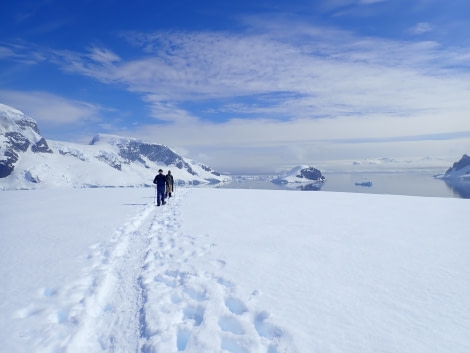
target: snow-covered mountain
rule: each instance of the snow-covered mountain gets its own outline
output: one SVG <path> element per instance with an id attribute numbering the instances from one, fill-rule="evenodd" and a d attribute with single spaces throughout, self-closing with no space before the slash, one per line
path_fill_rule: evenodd
<path id="1" fill-rule="evenodd" d="M 26 116 L 20 111 L 0 103 L 0 151 L 1 155 L 0 166 L 0 178 L 4 178 L 10 175 L 15 170 L 15 165 L 19 160 L 21 154 L 28 151 L 39 154 L 44 153 L 52 153 L 45 139 L 41 136 L 36 122 L 31 118 Z"/>
<path id="2" fill-rule="evenodd" d="M 0 190 L 17 189 L 28 189 L 59 186 L 80 187 L 111 187 L 150 186 L 158 169 L 171 170 L 177 184 L 208 184 L 229 181 L 230 177 L 222 175 L 209 167 L 178 155 L 170 147 L 136 139 L 117 136 L 99 134 L 93 138 L 89 145 L 84 145 L 50 140 L 46 141 L 41 135 L 35 120 L 25 115 L 19 110 L 0 104 Z"/>
<path id="3" fill-rule="evenodd" d="M 273 180 L 273 182 L 278 184 L 299 183 L 316 183 L 323 182 L 327 179 L 322 175 L 321 171 L 313 167 L 305 165 L 301 165 L 293 168 L 285 174 Z"/>
<path id="4" fill-rule="evenodd" d="M 470 181 L 470 157 L 466 154 L 464 154 L 459 161 L 454 163 L 446 172 L 443 177 L 444 178 L 455 179 L 459 179 L 466 180 Z"/>

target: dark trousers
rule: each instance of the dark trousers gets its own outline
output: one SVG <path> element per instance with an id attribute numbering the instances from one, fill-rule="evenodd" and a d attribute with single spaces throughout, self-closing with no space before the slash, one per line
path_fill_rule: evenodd
<path id="1" fill-rule="evenodd" d="M 161 186 L 157 186 L 157 205 L 159 205 L 164 202 L 165 198 L 165 186 L 159 187 Z"/>

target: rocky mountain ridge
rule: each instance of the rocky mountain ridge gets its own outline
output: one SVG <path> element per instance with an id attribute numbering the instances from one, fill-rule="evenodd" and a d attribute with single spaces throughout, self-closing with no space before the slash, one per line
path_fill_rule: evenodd
<path id="1" fill-rule="evenodd" d="M 45 139 L 41 136 L 36 122 L 32 119 L 26 116 L 20 111 L 2 104 L 0 104 L 0 153 L 3 152 L 3 157 L 0 157 L 0 178 L 6 177 L 13 172 L 21 154 L 29 150 L 34 153 L 52 153 Z"/>
<path id="2" fill-rule="evenodd" d="M 444 178 L 458 178 L 463 179 L 470 180 L 470 156 L 466 154 L 464 154 L 459 161 L 455 162 L 446 172 L 443 177 Z"/>
<path id="3" fill-rule="evenodd" d="M 150 186 L 158 168 L 171 170 L 177 184 L 214 184 L 230 180 L 230 177 L 224 176 L 205 165 L 183 157 L 179 155 L 167 146 L 137 139 L 101 134 L 94 137 L 89 145 L 85 145 L 51 140 L 47 141 L 41 135 L 36 121 L 15 108 L 0 104 L 0 189 L 26 189 L 59 186 L 84 187 Z"/>

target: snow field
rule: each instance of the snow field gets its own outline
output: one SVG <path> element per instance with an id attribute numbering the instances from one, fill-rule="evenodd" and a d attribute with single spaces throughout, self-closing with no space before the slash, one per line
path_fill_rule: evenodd
<path id="1" fill-rule="evenodd" d="M 465 230 L 470 224 L 467 214 L 468 200 L 398 196 L 319 192 L 295 192 L 260 190 L 220 190 L 208 193 L 197 188 L 182 207 L 184 227 L 196 234 L 208 234 L 217 245 L 213 250 L 214 256 L 226 260 L 225 275 L 238 284 L 241 291 L 247 292 L 255 288 L 261 293 L 264 307 L 275 315 L 275 319 L 290 331 L 300 351 L 327 352 L 464 352 L 470 349 L 470 301 L 467 294 L 470 289 L 470 237 Z"/>
<path id="2" fill-rule="evenodd" d="M 29 341 L 28 346 L 35 347 L 35 352 L 82 352 L 119 351 L 114 347 L 122 347 L 123 351 L 137 351 L 140 326 L 138 312 L 141 305 L 141 291 L 136 285 L 143 261 L 142 254 L 146 244 L 145 231 L 148 226 L 148 218 L 155 209 L 150 204 L 143 212 L 117 230 L 112 238 L 102 243 L 91 246 L 91 252 L 87 257 L 88 265 L 85 265 L 78 279 L 57 288 L 46 288 L 43 292 L 44 298 L 39 298 L 29 306 L 18 311 L 17 318 L 22 319 L 38 316 L 35 320 L 44 323 L 36 329 L 24 335 L 24 340 Z"/>
<path id="3" fill-rule="evenodd" d="M 123 352 L 156 353 L 164 352 L 279 353 L 283 352 L 414 353 L 467 353 L 470 349 L 470 276 L 468 200 L 346 193 L 196 188 L 178 188 L 166 206 L 153 206 L 153 188 L 4 191 L 0 205 L 1 246 L 0 251 L 0 342 L 0 352 L 30 353 Z"/>
<path id="4" fill-rule="evenodd" d="M 19 322 L 18 326 L 27 328 L 20 333 L 21 351 L 47 353 L 66 352 L 70 353 L 87 352 L 140 352 L 145 353 L 168 352 L 267 352 L 271 353 L 295 351 L 289 335 L 270 320 L 268 312 L 260 310 L 238 296 L 236 285 L 219 274 L 223 272 L 224 260 L 217 260 L 205 265 L 205 257 L 214 245 L 208 241 L 207 236 L 199 238 L 189 234 L 182 234 L 179 206 L 191 189 L 180 189 L 167 205 L 156 208 L 150 197 L 139 213 L 116 229 L 113 236 L 91 246 L 84 265 L 76 279 L 58 286 L 38 289 L 27 306 L 15 310 L 12 319 Z"/>
<path id="5" fill-rule="evenodd" d="M 215 245 L 203 236 L 198 238 L 180 231 L 181 224 L 179 206 L 181 200 L 190 190 L 179 190 L 176 199 L 170 199 L 169 207 L 161 207 L 162 213 L 152 228 L 152 235 L 146 257 L 145 265 L 141 280 L 144 296 L 144 303 L 142 313 L 142 352 L 148 353 L 181 351 L 190 352 L 231 352 L 235 353 L 262 352 L 291 352 L 295 351 L 288 334 L 269 320 L 269 313 L 253 308 L 250 302 L 246 302 L 238 296 L 236 286 L 222 275 L 224 264 L 224 260 L 216 260 L 202 266 L 196 265 L 206 262 L 208 254 Z"/>

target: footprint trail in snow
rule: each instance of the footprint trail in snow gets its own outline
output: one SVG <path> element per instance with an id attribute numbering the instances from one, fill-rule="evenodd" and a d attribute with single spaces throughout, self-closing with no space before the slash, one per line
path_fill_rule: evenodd
<path id="1" fill-rule="evenodd" d="M 269 312 L 254 306 L 252 298 L 243 298 L 238 294 L 236 284 L 223 277 L 224 260 L 218 260 L 207 264 L 211 249 L 214 245 L 203 235 L 182 234 L 179 206 L 191 189 L 180 189 L 167 205 L 159 207 L 149 204 L 132 220 L 122 226 L 108 242 L 94 246 L 82 278 L 61 288 L 44 290 L 42 297 L 28 307 L 18 311 L 18 319 L 26 319 L 37 316 L 48 322 L 35 332 L 24 333 L 25 339 L 29 339 L 36 352 L 131 352 L 148 353 L 171 352 L 219 352 L 240 353 L 257 352 L 270 353 L 295 352 L 289 333 L 273 322 Z"/>

